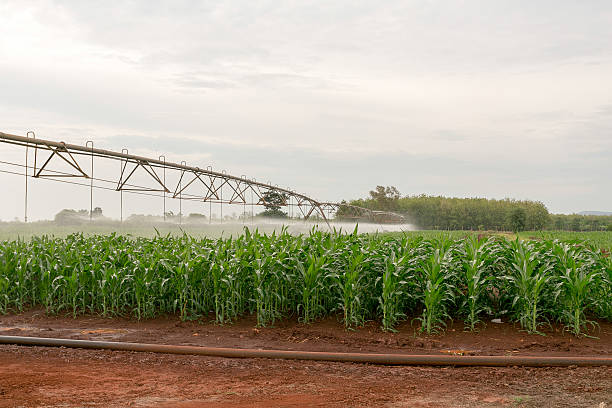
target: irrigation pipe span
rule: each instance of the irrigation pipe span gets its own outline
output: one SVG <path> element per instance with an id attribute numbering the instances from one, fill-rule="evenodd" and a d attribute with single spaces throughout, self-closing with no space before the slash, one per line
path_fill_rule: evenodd
<path id="1" fill-rule="evenodd" d="M 418 365 L 441 366 L 520 366 L 539 367 L 562 366 L 612 366 L 612 357 L 564 357 L 542 356 L 474 356 L 386 354 L 358 353 L 316 352 L 275 350 L 223 348 L 211 347 L 171 345 L 115 342 L 33 337 L 13 336 L 0 336 L 0 344 L 75 348 L 174 354 L 193 355 L 233 358 L 260 358 L 365 363 L 384 365 Z"/>

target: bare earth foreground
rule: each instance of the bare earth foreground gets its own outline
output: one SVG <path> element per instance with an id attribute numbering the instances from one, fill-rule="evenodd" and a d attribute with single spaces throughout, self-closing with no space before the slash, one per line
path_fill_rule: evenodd
<path id="1" fill-rule="evenodd" d="M 358 364 L 255 359 L 234 359 L 56 348 L 26 347 L 1 345 L 0 350 L 0 407 L 226 407 L 241 406 L 264 407 L 328 406 L 449 407 L 583 407 L 612 408 L 612 368 L 525 368 L 395 367 Z M 34 311 L 19 315 L 0 316 L 0 335 L 12 335 L 174 344 L 329 351 L 430 354 L 446 353 L 484 355 L 612 355 L 612 324 L 603 323 L 595 334 L 600 339 L 577 339 L 556 328 L 547 332 L 547 336 L 529 335 L 508 324 L 490 324 L 478 334 L 464 333 L 459 323 L 440 336 L 415 336 L 415 329 L 406 323 L 396 334 L 383 333 L 374 322 L 359 330 L 347 333 L 334 318 L 306 326 L 293 321 L 285 322 L 274 328 L 255 329 L 253 319 L 244 319 L 233 325 L 221 327 L 209 323 L 181 322 L 174 317 L 141 322 L 120 319 L 47 317 L 41 312 Z"/>

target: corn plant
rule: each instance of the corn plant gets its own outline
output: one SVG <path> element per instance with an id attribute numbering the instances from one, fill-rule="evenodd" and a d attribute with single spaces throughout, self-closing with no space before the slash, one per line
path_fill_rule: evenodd
<path id="1" fill-rule="evenodd" d="M 474 331 L 477 324 L 481 323 L 480 316 L 483 312 L 492 313 L 491 308 L 486 301 L 487 290 L 493 277 L 489 272 L 490 267 L 499 260 L 498 254 L 500 249 L 495 240 L 491 239 L 482 240 L 474 236 L 470 236 L 464 240 L 461 250 L 462 267 L 459 272 L 458 280 L 461 287 L 462 308 L 466 310 L 465 325 L 469 331 Z"/>
<path id="2" fill-rule="evenodd" d="M 609 252 L 605 252 L 601 251 L 597 260 L 597 267 L 602 271 L 596 287 L 594 290 L 597 298 L 595 311 L 600 317 L 609 321 L 612 321 L 612 257 Z"/>
<path id="3" fill-rule="evenodd" d="M 504 315 L 506 309 L 527 331 L 536 332 L 544 320 L 559 319 L 573 334 L 582 335 L 591 316 L 612 320 L 612 270 L 609 252 L 595 249 L 581 243 L 528 242 L 491 239 L 484 241 L 439 233 L 420 236 L 413 233 L 398 236 L 346 234 L 339 232 L 325 233 L 314 229 L 307 235 L 291 236 L 286 230 L 268 235 L 247 230 L 239 237 L 218 239 L 160 236 L 150 239 L 112 235 L 87 237 L 76 233 L 65 238 L 39 237 L 30 240 L 0 241 L 0 313 L 20 312 L 32 307 L 41 307 L 50 314 L 122 316 L 144 319 L 171 313 L 184 320 L 213 318 L 218 324 L 227 324 L 244 315 L 256 314 L 258 326 L 267 326 L 286 316 L 297 315 L 302 322 L 310 322 L 325 315 L 336 315 L 350 328 L 362 325 L 368 319 L 380 319 L 384 330 L 395 330 L 400 320 L 417 315 L 423 331 L 429 333 L 441 330 L 449 319 L 464 317 L 467 329 L 475 329 L 485 313 Z"/>
<path id="4" fill-rule="evenodd" d="M 557 243 L 553 243 L 553 252 L 557 261 L 558 269 L 557 273 L 558 289 L 560 299 L 560 303 L 563 307 L 560 313 L 561 320 L 565 322 L 567 329 L 577 336 L 583 334 L 588 323 L 592 325 L 595 323 L 586 319 L 586 311 L 594 301 L 592 294 L 592 287 L 595 282 L 599 278 L 600 272 L 595 266 L 595 262 L 593 258 L 586 255 L 584 251 L 578 251 L 578 247 L 569 244 Z"/>
<path id="5" fill-rule="evenodd" d="M 301 288 L 301 303 L 298 304 L 298 312 L 301 312 L 301 320 L 306 323 L 313 321 L 322 314 L 324 310 L 323 301 L 323 297 L 325 289 L 325 268 L 326 258 L 313 255 L 309 255 L 306 263 L 297 263 Z"/>
<path id="6" fill-rule="evenodd" d="M 397 259 L 393 251 L 386 260 L 383 274 L 377 278 L 376 283 L 379 284 L 381 289 L 379 298 L 379 302 L 382 313 L 382 326 L 385 331 L 395 331 L 394 326 L 407 315 L 403 312 L 403 299 L 407 294 L 404 290 L 407 283 L 404 274 L 404 258 Z"/>
<path id="7" fill-rule="evenodd" d="M 450 271 L 449 264 L 451 253 L 445 246 L 434 249 L 431 255 L 421 261 L 417 270 L 416 278 L 420 291 L 419 297 L 422 303 L 423 309 L 422 315 L 416 319 L 421 321 L 421 331 L 428 334 L 439 331 L 446 325 L 445 320 L 450 317 L 447 311 L 447 303 L 453 299 L 454 286 L 452 284 L 452 272 Z"/>
<path id="8" fill-rule="evenodd" d="M 276 263 L 277 253 L 260 252 L 256 250 L 256 254 L 252 271 L 252 276 L 253 294 L 258 326 L 264 327 L 274 323 L 276 319 L 280 318 L 285 301 L 284 297 L 287 295 L 286 286 L 288 282 L 287 276 L 283 272 L 283 267 L 279 268 Z"/>
<path id="9" fill-rule="evenodd" d="M 511 270 L 507 278 L 511 284 L 514 291 L 514 296 L 512 301 L 512 305 L 516 310 L 516 314 L 521 325 L 527 332 L 541 334 L 538 330 L 540 323 L 539 319 L 543 313 L 540 308 L 542 301 L 542 296 L 551 280 L 551 265 L 549 264 L 540 262 L 538 252 L 534 250 L 530 244 L 517 240 L 513 242 L 511 247 L 513 251 L 511 263 Z"/>
<path id="10" fill-rule="evenodd" d="M 223 260 L 219 260 L 211 264 L 211 275 L 213 282 L 214 309 L 216 322 L 222 324 L 231 322 L 233 315 L 233 306 L 230 300 L 231 299 L 232 287 L 229 277 L 229 265 L 227 261 Z"/>
<path id="11" fill-rule="evenodd" d="M 329 276 L 336 282 L 335 284 L 340 293 L 340 308 L 343 314 L 343 321 L 346 328 L 363 325 L 365 321 L 362 299 L 365 295 L 363 285 L 364 276 L 363 269 L 364 253 L 359 253 L 354 248 L 349 263 L 344 270 Z"/>

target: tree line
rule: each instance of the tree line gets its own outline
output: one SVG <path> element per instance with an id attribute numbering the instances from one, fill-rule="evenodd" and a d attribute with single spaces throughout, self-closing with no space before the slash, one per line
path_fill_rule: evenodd
<path id="1" fill-rule="evenodd" d="M 562 214 L 550 214 L 550 221 L 548 229 L 570 231 L 598 231 L 605 230 L 612 231 L 612 216 L 596 215 Z"/>
<path id="2" fill-rule="evenodd" d="M 406 216 L 410 222 L 424 229 L 457 230 L 491 230 L 508 231 L 541 230 L 546 229 L 580 231 L 586 231 L 612 229 L 612 216 L 593 216 L 550 214 L 544 203 L 537 201 L 505 199 L 500 200 L 481 198 L 452 198 L 440 196 L 418 195 L 402 197 L 399 191 L 394 187 L 377 186 L 375 190 L 370 191 L 369 197 L 350 201 L 350 204 L 374 210 L 396 212 Z"/>

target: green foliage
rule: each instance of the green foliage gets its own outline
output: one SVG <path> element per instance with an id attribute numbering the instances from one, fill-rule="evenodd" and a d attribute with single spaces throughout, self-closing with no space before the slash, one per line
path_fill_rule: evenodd
<path id="1" fill-rule="evenodd" d="M 323 295 L 326 290 L 325 280 L 326 282 L 325 271 L 326 258 L 313 255 L 308 255 L 306 262 L 297 264 L 298 270 L 298 275 L 301 298 L 297 308 L 301 315 L 302 321 L 306 323 L 313 321 L 325 311 L 323 302 L 324 300 Z"/>
<path id="2" fill-rule="evenodd" d="M 551 266 L 543 261 L 540 253 L 536 251 L 533 244 L 528 242 L 522 242 L 518 240 L 511 243 L 511 248 L 512 252 L 510 257 L 511 269 L 510 274 L 506 277 L 510 281 L 513 296 L 512 305 L 515 309 L 515 315 L 523 328 L 530 333 L 539 333 L 538 328 L 541 325 L 539 319 L 542 313 L 541 306 L 546 289 L 550 289 L 549 283 L 552 277 L 550 272 Z"/>
<path id="3" fill-rule="evenodd" d="M 454 274 L 451 269 L 451 252 L 448 247 L 451 241 L 442 241 L 435 243 L 432 253 L 424 259 L 420 261 L 417 270 L 416 278 L 420 290 L 419 297 L 423 307 L 422 316 L 417 319 L 421 321 L 421 331 L 428 333 L 437 332 L 445 325 L 445 320 L 451 317 L 447 312 L 447 304 L 452 300 L 454 292 L 454 287 L 450 284 Z"/>
<path id="4" fill-rule="evenodd" d="M 612 216 L 599 215 L 559 214 L 552 214 L 549 229 L 569 231 L 612 231 Z"/>
<path id="5" fill-rule="evenodd" d="M 523 231 L 526 225 L 527 219 L 526 211 L 522 208 L 518 207 L 512 210 L 509 216 L 509 224 L 512 231 L 516 232 Z"/>
<path id="6" fill-rule="evenodd" d="M 480 316 L 484 311 L 491 314 L 492 309 L 488 301 L 487 293 L 492 292 L 492 283 L 496 272 L 495 268 L 503 262 L 503 257 L 500 253 L 502 249 L 495 238 L 490 238 L 480 239 L 474 236 L 469 236 L 463 242 L 459 249 L 461 253 L 462 264 L 458 274 L 458 284 L 462 295 L 463 303 L 460 305 L 466 315 L 465 320 L 466 328 L 473 332 L 476 328 L 476 324 L 481 323 Z"/>
<path id="7" fill-rule="evenodd" d="M 377 186 L 374 191 L 369 191 L 369 198 L 350 201 L 349 204 L 381 211 L 391 211 L 406 215 L 411 222 L 424 229 L 445 230 L 465 230 L 528 231 L 553 230 L 578 231 L 612 231 L 612 216 L 601 215 L 555 214 L 550 214 L 543 203 L 536 201 L 524 201 L 507 199 L 499 200 L 480 198 L 454 198 L 422 195 L 401 197 L 399 191 L 394 187 Z"/>
<path id="8" fill-rule="evenodd" d="M 382 273 L 377 279 L 380 289 L 380 294 L 379 298 L 380 308 L 382 312 L 382 326 L 384 330 L 392 330 L 399 320 L 405 317 L 405 312 L 403 311 L 402 302 L 405 294 L 404 289 L 406 282 L 403 278 L 403 258 L 396 259 L 395 251 L 391 253 L 386 259 Z"/>
<path id="9" fill-rule="evenodd" d="M 375 204 L 377 210 L 388 211 L 396 211 L 398 208 L 398 200 L 400 199 L 401 195 L 399 191 L 396 187 L 392 186 L 377 186 L 374 190 L 369 192 L 370 198 Z"/>
<path id="10" fill-rule="evenodd" d="M 555 240 L 574 243 L 579 242 L 584 242 L 595 247 L 607 250 L 607 251 L 612 250 L 612 233 L 605 231 L 574 232 L 564 231 L 547 231 L 537 232 L 532 231 L 528 232 L 523 232 L 516 234 L 519 238 L 531 240 L 553 241 Z"/>
<path id="11" fill-rule="evenodd" d="M 271 190 L 263 193 L 262 198 L 263 203 L 266 210 L 259 214 L 262 216 L 276 218 L 284 218 L 288 215 L 285 212 L 281 211 L 281 207 L 287 205 L 287 198 L 286 194 Z"/>
<path id="12" fill-rule="evenodd" d="M 593 289 L 593 296 L 597 301 L 596 307 L 597 313 L 600 317 L 609 320 L 607 321 L 612 321 L 612 301 L 609 300 L 612 299 L 612 256 L 610 256 L 610 251 L 602 251 L 602 256 L 598 257 L 598 264 L 596 267 L 601 271 L 601 275 L 597 285 Z"/>
<path id="13" fill-rule="evenodd" d="M 508 231 L 513 230 L 511 214 L 518 209 L 524 211 L 524 222 L 520 229 L 535 230 L 541 230 L 549 226 L 550 215 L 543 203 L 531 201 L 520 201 L 507 199 L 501 200 L 492 200 L 481 198 L 452 198 L 425 195 L 401 197 L 395 188 L 378 186 L 376 191 L 370 192 L 370 198 L 351 201 L 349 204 L 377 210 L 394 211 L 406 215 L 411 222 L 424 229 L 445 230 L 501 230 Z"/>
<path id="14" fill-rule="evenodd" d="M 593 282 L 601 277 L 601 270 L 594 265 L 597 258 L 587 253 L 588 249 L 579 250 L 577 246 L 553 242 L 551 246 L 557 270 L 556 277 L 560 300 L 563 306 L 559 318 L 566 323 L 568 329 L 577 336 L 581 334 L 589 321 L 586 320 L 586 310 L 594 305 L 594 298 L 591 292 L 594 288 Z"/>
<path id="15" fill-rule="evenodd" d="M 266 217 L 271 218 L 285 218 L 287 217 L 287 213 L 282 211 L 279 209 L 267 209 L 258 214 L 258 216 Z"/>
<path id="16" fill-rule="evenodd" d="M 89 212 L 86 210 L 81 210 L 77 211 L 72 209 L 64 209 L 55 215 L 54 220 L 58 225 L 78 225 L 84 222 L 89 220 Z M 100 214 L 101 216 L 101 209 Z"/>
<path id="17" fill-rule="evenodd" d="M 363 300 L 367 295 L 365 284 L 366 280 L 364 269 L 364 254 L 360 252 L 357 246 L 352 247 L 347 260 L 343 260 L 343 267 L 336 273 L 329 275 L 334 282 L 338 291 L 340 300 L 339 306 L 343 313 L 343 320 L 346 327 L 360 326 L 364 324 L 366 317 L 366 312 Z"/>
<path id="18" fill-rule="evenodd" d="M 39 237 L 31 240 L 0 241 L 0 313 L 18 312 L 33 307 L 41 307 L 51 314 L 122 316 L 144 319 L 164 314 L 173 314 L 184 320 L 213 319 L 219 324 L 227 324 L 244 315 L 256 314 L 258 327 L 272 325 L 280 319 L 295 315 L 306 324 L 324 316 L 337 314 L 348 328 L 358 327 L 370 319 L 380 320 L 383 330 L 394 330 L 402 320 L 416 316 L 423 332 L 432 333 L 443 330 L 448 319 L 462 318 L 468 330 L 474 330 L 489 316 L 509 316 L 530 332 L 539 332 L 542 323 L 553 320 L 561 321 L 575 336 L 587 333 L 595 316 L 612 321 L 612 267 L 610 252 L 580 241 L 526 241 L 435 233 L 428 234 L 372 235 L 325 233 L 314 229 L 307 235 L 292 236 L 285 230 L 269 235 L 247 230 L 236 238 L 209 239 L 167 235 L 150 238 L 133 238 L 117 235 L 87 237 L 79 233 L 62 238 Z"/>

